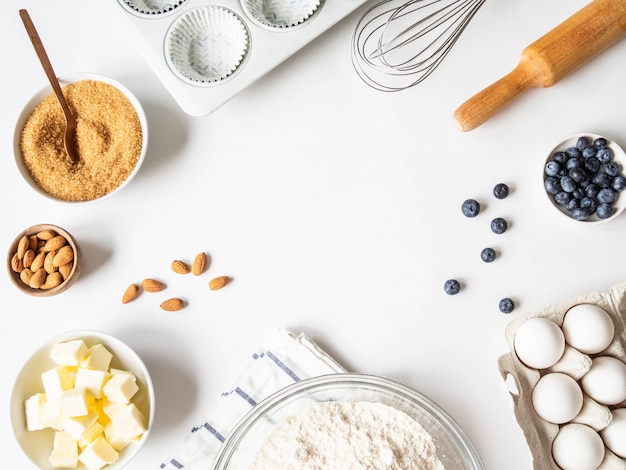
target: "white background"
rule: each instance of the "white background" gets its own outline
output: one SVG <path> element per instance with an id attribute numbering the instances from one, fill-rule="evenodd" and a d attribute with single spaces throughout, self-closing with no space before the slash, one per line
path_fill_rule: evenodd
<path id="1" fill-rule="evenodd" d="M 415 387 L 443 406 L 469 434 L 488 469 L 529 470 L 532 466 L 530 453 L 516 421 L 497 369 L 497 358 L 508 351 L 503 332 L 510 319 L 589 291 L 604 291 L 624 279 L 626 216 L 603 226 L 586 226 L 565 219 L 549 205 L 541 185 L 545 154 L 563 137 L 576 132 L 595 132 L 626 145 L 626 42 L 621 42 L 552 88 L 531 90 L 486 124 L 468 134 L 455 130 L 450 116 L 462 102 L 515 67 L 522 49 L 584 5 L 584 0 L 507 0 L 486 2 L 446 61 L 425 83 L 399 94 L 381 94 L 362 83 L 351 66 L 350 42 L 361 8 L 209 116 L 194 119 L 182 112 L 115 21 L 92 0 L 3 0 L 0 4 L 2 56 L 0 127 L 1 245 L 7 249 L 18 232 L 37 223 L 55 223 L 76 236 L 84 253 L 83 273 L 72 289 L 54 298 L 32 298 L 16 291 L 5 274 L 1 279 L 1 329 L 0 434 L 3 468 L 30 468 L 12 434 L 7 410 L 13 381 L 28 356 L 52 335 L 74 329 L 97 329 L 118 336 L 140 353 L 152 373 L 157 397 L 156 419 L 147 443 L 129 469 L 157 468 L 206 410 L 212 397 L 227 389 L 248 356 L 267 335 L 281 327 L 307 333 L 350 371 L 383 375 Z M 78 208 L 38 196 L 22 179 L 14 161 L 12 143 L 15 121 L 23 106 L 47 81 L 19 18 L 17 9 L 27 7 L 59 75 L 86 71 L 108 75 L 130 88 L 144 105 L 150 127 L 149 153 L 136 179 L 114 198 Z M 175 257 L 190 261 L 199 250 L 209 252 L 213 263 L 201 278 L 175 276 L 168 268 Z M 145 294 L 129 305 L 120 304 L 126 285 L 153 276 L 169 283 L 164 296 Z M 165 313 L 157 307 L 166 294 L 184 297 L 189 305 L 178 313 Z M 460 213 L 461 202 L 472 196 L 484 205 L 479 218 L 467 219 Z M 218 293 L 207 288 L 209 278 L 224 274 L 234 277 L 233 283 Z M 443 293 L 443 282 L 453 276 L 464 282 L 464 290 L 454 298 Z M 488 222 L 498 215 L 507 218 L 511 227 L 503 236 L 491 233 Z M 490 191 L 499 181 L 509 184 L 513 191 L 506 200 L 495 200 Z M 515 300 L 518 308 L 508 317 L 498 311 L 498 301 L 507 295 Z M 478 253 L 487 245 L 501 252 L 493 264 L 482 263 Z"/>

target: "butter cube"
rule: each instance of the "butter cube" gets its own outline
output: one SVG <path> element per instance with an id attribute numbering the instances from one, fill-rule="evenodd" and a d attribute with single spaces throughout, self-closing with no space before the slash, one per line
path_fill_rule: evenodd
<path id="1" fill-rule="evenodd" d="M 147 429 L 147 420 L 135 404 L 131 403 L 120 408 L 117 408 L 114 413 L 110 416 L 112 424 L 115 428 L 120 437 L 124 440 L 129 441 L 143 434 Z"/>
<path id="2" fill-rule="evenodd" d="M 116 374 L 111 376 L 110 380 L 103 386 L 103 393 L 109 401 L 119 403 L 128 403 L 132 396 L 137 392 L 139 388 L 136 383 L 133 376 L 128 374 Z"/>
<path id="3" fill-rule="evenodd" d="M 97 421 L 98 417 L 96 412 L 92 411 L 83 416 L 75 417 L 66 417 L 64 424 L 64 431 L 71 435 L 74 439 L 79 440 L 88 429 Z"/>
<path id="4" fill-rule="evenodd" d="M 29 397 L 25 402 L 25 412 L 27 429 L 30 431 L 40 430 L 46 427 L 43 423 L 41 417 L 41 407 L 46 401 L 46 397 L 44 393 L 37 393 Z"/>
<path id="5" fill-rule="evenodd" d="M 71 372 L 70 368 L 67 366 L 57 366 L 42 373 L 41 377 L 45 393 L 48 400 L 58 397 L 65 391 L 73 388 Z"/>
<path id="6" fill-rule="evenodd" d="M 114 463 L 119 457 L 118 452 L 109 444 L 105 438 L 99 437 L 89 444 L 79 455 L 79 460 L 90 470 L 98 470 L 105 466 L 105 465 Z"/>
<path id="7" fill-rule="evenodd" d="M 63 430 L 65 418 L 62 413 L 61 408 L 61 401 L 59 397 L 49 399 L 41 405 L 40 412 L 41 421 L 44 426 L 52 428 L 56 430 Z"/>
<path id="8" fill-rule="evenodd" d="M 73 340 L 65 342 L 56 343 L 52 346 L 50 356 L 55 363 L 59 365 L 64 365 L 77 366 L 87 353 L 88 349 L 83 340 Z"/>
<path id="9" fill-rule="evenodd" d="M 53 449 L 49 458 L 51 464 L 53 468 L 77 468 L 78 464 L 78 448 L 76 440 L 71 437 L 70 435 L 63 431 L 58 431 L 55 433 L 54 440 Z"/>
<path id="10" fill-rule="evenodd" d="M 129 440 L 124 438 L 115 425 L 113 421 L 109 421 L 104 428 L 104 433 L 105 437 L 110 444 L 119 452 L 120 452 L 130 444 L 134 439 Z"/>
<path id="11" fill-rule="evenodd" d="M 107 371 L 79 368 L 76 375 L 75 386 L 77 388 L 84 388 L 90 396 L 94 397 L 97 399 L 101 398 L 104 384 L 109 379 L 110 375 Z"/>
<path id="12" fill-rule="evenodd" d="M 104 435 L 104 429 L 103 425 L 96 421 L 84 431 L 79 440 L 79 445 L 85 447 L 95 440 L 95 439 Z"/>
<path id="13" fill-rule="evenodd" d="M 89 348 L 83 360 L 81 361 L 80 366 L 85 368 L 106 371 L 108 370 L 113 356 L 102 344 L 96 344 Z"/>
<path id="14" fill-rule="evenodd" d="M 86 390 L 83 388 L 75 388 L 64 392 L 63 392 L 60 398 L 61 408 L 62 414 L 66 417 L 78 417 L 87 415 L 89 411 L 89 403 Z"/>

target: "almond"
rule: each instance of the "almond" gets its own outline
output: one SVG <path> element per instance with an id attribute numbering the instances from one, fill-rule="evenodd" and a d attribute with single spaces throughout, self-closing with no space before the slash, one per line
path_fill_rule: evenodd
<path id="1" fill-rule="evenodd" d="M 40 289 L 46 290 L 54 288 L 60 285 L 63 281 L 62 275 L 58 272 L 55 272 L 51 274 L 48 274 L 45 280 L 44 284 L 40 285 Z"/>
<path id="2" fill-rule="evenodd" d="M 18 253 L 16 253 L 12 256 L 11 261 L 11 268 L 13 271 L 18 273 L 22 271 L 24 268 L 23 260 L 18 256 Z"/>
<path id="3" fill-rule="evenodd" d="M 144 279 L 141 284 L 142 288 L 147 292 L 151 292 L 151 293 L 163 291 L 166 287 L 166 286 L 163 282 L 153 279 L 147 278 L 149 279 Z"/>
<path id="4" fill-rule="evenodd" d="M 29 284 L 30 287 L 36 289 L 40 288 L 44 283 L 45 282 L 47 277 L 47 273 L 44 268 L 41 268 L 35 272 L 34 273 L 30 279 Z"/>
<path id="5" fill-rule="evenodd" d="M 222 288 L 228 284 L 232 280 L 230 277 L 226 276 L 219 276 L 214 278 L 209 281 L 209 288 L 212 290 L 218 290 Z"/>
<path id="6" fill-rule="evenodd" d="M 35 254 L 33 250 L 29 248 L 24 255 L 23 260 L 22 258 L 24 268 L 29 268 L 32 264 L 33 261 L 35 257 Z"/>
<path id="7" fill-rule="evenodd" d="M 18 243 L 17 250 L 17 255 L 19 259 L 22 259 L 29 248 L 30 244 L 30 240 L 28 236 L 24 235 L 20 239 Z"/>
<path id="8" fill-rule="evenodd" d="M 20 279 L 24 284 L 28 286 L 30 285 L 30 281 L 34 273 L 30 269 L 26 268 L 20 272 Z"/>
<path id="9" fill-rule="evenodd" d="M 37 251 L 39 240 L 36 235 L 31 235 L 29 238 L 29 249 L 33 250 L 34 252 Z"/>
<path id="10" fill-rule="evenodd" d="M 188 265 L 182 261 L 178 260 L 174 260 L 171 265 L 171 269 L 176 273 L 181 274 L 187 274 L 191 271 Z"/>
<path id="11" fill-rule="evenodd" d="M 43 267 L 46 254 L 43 252 L 41 252 L 36 255 L 31 264 L 30 268 L 34 273 L 38 270 Z"/>
<path id="12" fill-rule="evenodd" d="M 53 264 L 53 260 L 56 254 L 56 251 L 50 251 L 45 255 L 44 262 L 43 266 L 46 272 L 49 274 L 55 271 L 56 271 L 56 267 Z"/>
<path id="13" fill-rule="evenodd" d="M 43 230 L 37 233 L 36 236 L 39 240 L 43 240 L 45 241 L 49 240 L 53 238 L 57 235 L 55 231 L 51 230 L 47 229 L 49 230 Z"/>
<path id="14" fill-rule="evenodd" d="M 58 271 L 62 276 L 65 281 L 70 275 L 72 271 L 74 263 L 72 262 L 67 263 L 60 266 L 59 265 Z"/>
<path id="15" fill-rule="evenodd" d="M 128 286 L 124 293 L 122 297 L 122 303 L 125 304 L 130 302 L 134 300 L 138 297 L 139 293 L 139 289 L 138 285 L 133 283 Z"/>
<path id="16" fill-rule="evenodd" d="M 58 267 L 66 264 L 74 260 L 74 253 L 72 247 L 68 245 L 66 245 L 59 249 L 55 256 L 53 257 L 52 262 L 53 267 Z"/>
<path id="17" fill-rule="evenodd" d="M 207 267 L 207 257 L 206 253 L 202 252 L 195 257 L 193 262 L 191 268 L 192 273 L 197 276 L 203 274 Z"/>
<path id="18" fill-rule="evenodd" d="M 184 303 L 181 299 L 177 298 L 171 298 L 167 300 L 166 300 L 160 304 L 160 306 L 163 310 L 168 311 L 177 311 L 183 308 L 184 307 Z"/>
<path id="19" fill-rule="evenodd" d="M 67 243 L 66 239 L 62 236 L 61 235 L 57 235 L 52 238 L 46 241 L 45 245 L 44 250 L 48 252 L 53 251 L 59 250 L 62 247 L 67 244 Z"/>

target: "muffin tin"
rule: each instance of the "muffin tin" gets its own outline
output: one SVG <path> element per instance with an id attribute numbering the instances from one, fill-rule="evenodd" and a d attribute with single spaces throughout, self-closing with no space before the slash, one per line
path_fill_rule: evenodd
<path id="1" fill-rule="evenodd" d="M 210 114 L 234 96 L 366 2 L 368 0 L 275 0 L 271 1 L 261 0 L 118 0 L 103 3 L 114 22 L 123 24 L 133 42 L 155 73 L 183 110 L 189 115 L 198 116 Z"/>
<path id="2" fill-rule="evenodd" d="M 551 306 L 539 311 L 530 313 L 510 322 L 505 331 L 506 338 L 510 348 L 510 352 L 501 356 L 498 361 L 499 370 L 512 398 L 514 411 L 518 423 L 524 434 L 533 457 L 533 470 L 560 470 L 552 454 L 552 445 L 560 429 L 569 423 L 554 424 L 542 419 L 534 408 L 532 400 L 533 389 L 542 377 L 551 372 L 562 372 L 581 382 L 589 367 L 585 367 L 580 358 L 586 356 L 587 360 L 603 356 L 611 356 L 626 364 L 626 282 L 613 286 L 607 293 L 595 292 L 586 294 Z M 571 361 L 573 355 L 564 353 L 560 360 L 548 369 L 536 369 L 526 366 L 519 358 L 515 351 L 515 336 L 520 327 L 528 320 L 539 317 L 548 319 L 562 327 L 565 315 L 573 307 L 582 304 L 590 304 L 599 306 L 608 313 L 614 323 L 614 336 L 608 347 L 599 353 L 586 355 L 576 351 L 577 360 Z M 626 459 L 617 456 L 605 447 L 604 460 L 598 468 L 605 469 L 626 469 Z M 620 403 L 607 406 L 610 411 L 621 408 L 626 408 L 626 400 Z M 597 410 L 606 410 L 606 406 L 596 405 Z M 579 421 L 580 414 L 572 422 Z M 592 399 L 585 395 L 586 402 Z M 596 431 L 601 432 L 601 426 Z"/>

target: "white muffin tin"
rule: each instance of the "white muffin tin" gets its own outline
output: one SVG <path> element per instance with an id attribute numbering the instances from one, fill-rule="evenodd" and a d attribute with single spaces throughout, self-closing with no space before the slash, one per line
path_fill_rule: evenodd
<path id="1" fill-rule="evenodd" d="M 158 77 L 184 111 L 193 117 L 209 114 L 366 2 L 367 0 L 119 0 L 108 0 L 102 3 L 115 22 L 123 24 L 134 44 Z"/>
<path id="2" fill-rule="evenodd" d="M 510 352 L 501 356 L 498 362 L 499 370 L 512 398 L 515 415 L 519 425 L 523 432 L 533 457 L 533 470 L 560 470 L 552 454 L 552 444 L 560 429 L 560 425 L 551 423 L 541 418 L 534 408 L 532 401 L 532 393 L 535 386 L 544 375 L 551 372 L 563 372 L 576 380 L 580 381 L 588 369 L 578 357 L 576 361 L 571 361 L 565 354 L 555 365 L 548 369 L 536 369 L 526 366 L 518 357 L 515 351 L 514 341 L 517 330 L 528 320 L 537 317 L 549 319 L 561 327 L 566 313 L 574 306 L 582 304 L 590 304 L 599 306 L 608 313 L 614 323 L 615 331 L 613 339 L 607 348 L 600 353 L 590 354 L 589 358 L 601 356 L 612 356 L 626 364 L 626 282 L 613 286 L 607 293 L 593 292 L 553 305 L 536 312 L 529 313 L 510 322 L 505 331 L 506 338 L 510 348 Z M 602 464 L 596 468 L 604 470 L 626 470 L 626 459 L 620 458 L 606 448 Z M 626 401 L 609 407 L 611 409 L 626 408 Z M 578 351 L 577 356 L 585 356 Z M 580 422 L 577 416 L 573 421 Z M 607 423 L 602 423 L 598 430 Z M 588 396 L 586 400 L 593 401 Z"/>

